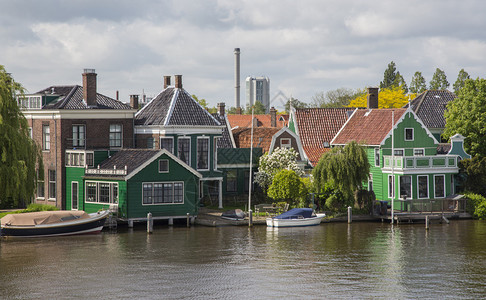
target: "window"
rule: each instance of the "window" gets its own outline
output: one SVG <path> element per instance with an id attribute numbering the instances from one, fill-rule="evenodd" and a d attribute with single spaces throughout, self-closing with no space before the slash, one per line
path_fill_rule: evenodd
<path id="1" fill-rule="evenodd" d="M 160 160 L 159 161 L 159 173 L 168 173 L 169 171 L 169 161 L 166 159 L 162 159 Z"/>
<path id="2" fill-rule="evenodd" d="M 371 173 L 369 174 L 368 183 L 368 191 L 373 191 L 373 174 Z"/>
<path id="3" fill-rule="evenodd" d="M 424 156 L 424 149 L 422 148 L 415 148 L 414 151 L 414 156 Z"/>
<path id="4" fill-rule="evenodd" d="M 43 180 L 39 180 L 38 182 L 37 180 L 37 198 L 44 198 L 45 196 L 45 191 L 44 182 Z"/>
<path id="5" fill-rule="evenodd" d="M 48 172 L 49 182 L 48 191 L 48 195 L 50 199 L 55 199 L 56 197 L 56 171 L 54 170 L 49 170 Z"/>
<path id="6" fill-rule="evenodd" d="M 154 183 L 143 183 L 142 191 L 143 191 L 142 200 L 144 205 L 163 204 L 184 203 L 184 191 L 182 182 L 156 182 Z"/>
<path id="7" fill-rule="evenodd" d="M 70 166 L 85 167 L 85 153 L 83 152 L 66 152 L 66 166 Z"/>
<path id="8" fill-rule="evenodd" d="M 147 149 L 154 149 L 155 147 L 155 142 L 153 137 L 148 137 L 146 141 L 147 141 Z"/>
<path id="9" fill-rule="evenodd" d="M 380 166 L 380 150 L 379 148 L 375 148 L 374 150 L 375 158 L 375 166 L 378 167 Z"/>
<path id="10" fill-rule="evenodd" d="M 402 149 L 395 149 L 394 151 L 394 155 L 397 156 L 403 156 L 404 154 L 404 150 Z"/>
<path id="11" fill-rule="evenodd" d="M 229 192 L 237 192 L 237 170 L 231 170 L 227 172 L 226 179 L 226 191 Z"/>
<path id="12" fill-rule="evenodd" d="M 406 198 L 410 199 L 412 198 L 412 189 L 411 176 L 400 176 L 400 196 L 403 200 L 404 197 L 408 197 Z"/>
<path id="13" fill-rule="evenodd" d="M 443 175 L 434 175 L 434 180 L 435 186 L 434 184 L 435 194 L 435 198 L 444 198 L 445 196 L 445 176 Z"/>
<path id="14" fill-rule="evenodd" d="M 405 141 L 413 141 L 414 139 L 414 132 L 413 128 L 405 128 Z"/>
<path id="15" fill-rule="evenodd" d="M 389 175 L 388 178 L 388 196 L 389 198 L 393 198 L 394 196 L 394 180 L 393 176 Z"/>
<path id="16" fill-rule="evenodd" d="M 213 149 L 213 169 L 216 170 L 217 170 L 217 146 L 219 138 L 220 137 L 214 137 L 213 142 L 214 140 Z"/>
<path id="17" fill-rule="evenodd" d="M 290 138 L 282 138 L 280 141 L 280 147 L 283 148 L 291 148 L 291 142 Z"/>
<path id="18" fill-rule="evenodd" d="M 160 138 L 160 149 L 165 149 L 171 153 L 173 153 L 173 138 L 169 138 L 165 137 L 167 138 Z"/>
<path id="19" fill-rule="evenodd" d="M 111 124 L 110 127 L 109 143 L 110 147 L 114 148 L 118 148 L 122 147 L 122 125 L 118 124 Z"/>
<path id="20" fill-rule="evenodd" d="M 201 170 L 208 170 L 209 168 L 208 159 L 209 161 L 209 139 L 207 138 L 198 138 L 197 143 L 197 169 Z"/>
<path id="21" fill-rule="evenodd" d="M 43 150 L 48 151 L 50 150 L 50 129 L 49 125 L 43 125 Z"/>
<path id="22" fill-rule="evenodd" d="M 188 165 L 190 165 L 190 138 L 186 137 L 181 137 L 179 138 L 178 139 L 178 155 L 179 159 L 180 159 Z"/>
<path id="23" fill-rule="evenodd" d="M 94 153 L 86 153 L 86 165 L 90 167 L 93 167 L 94 165 Z"/>
<path id="24" fill-rule="evenodd" d="M 28 130 L 29 136 L 32 140 L 33 138 L 33 134 L 32 127 L 28 127 Z"/>
<path id="25" fill-rule="evenodd" d="M 428 191 L 428 176 L 420 175 L 416 178 L 418 178 L 418 198 L 421 199 L 429 198 Z"/>
<path id="26" fill-rule="evenodd" d="M 86 181 L 86 196 L 87 202 L 100 203 L 105 204 L 114 203 L 118 203 L 118 183 L 114 182 L 100 182 Z"/>
<path id="27" fill-rule="evenodd" d="M 77 210 L 78 208 L 78 182 L 72 182 L 71 195 L 71 209 L 73 210 Z"/>
<path id="28" fill-rule="evenodd" d="M 79 147 L 84 148 L 85 146 L 85 125 L 73 125 L 72 128 L 72 141 L 73 147 Z"/>

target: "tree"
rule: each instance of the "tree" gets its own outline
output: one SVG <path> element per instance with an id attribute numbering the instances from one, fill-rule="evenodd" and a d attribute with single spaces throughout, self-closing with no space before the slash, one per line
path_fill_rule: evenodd
<path id="1" fill-rule="evenodd" d="M 380 89 L 388 88 L 394 86 L 397 82 L 396 78 L 397 76 L 396 70 L 396 66 L 394 62 L 392 60 L 388 65 L 388 66 L 384 73 L 384 78 L 382 82 L 380 82 Z"/>
<path id="2" fill-rule="evenodd" d="M 285 106 L 285 111 L 288 113 L 286 114 L 290 113 L 290 106 L 291 104 L 293 108 L 301 109 L 304 108 L 308 108 L 309 106 L 307 103 L 299 101 L 300 100 L 291 97 L 286 103 Z"/>
<path id="3" fill-rule="evenodd" d="M 366 94 L 364 90 L 357 89 L 355 90 L 347 88 L 339 88 L 335 90 L 327 91 L 326 93 L 322 92 L 317 93 L 312 97 L 313 105 L 314 107 L 327 108 L 336 108 L 345 107 L 349 104 L 351 100 L 361 95 Z"/>
<path id="4" fill-rule="evenodd" d="M 258 171 L 255 175 L 255 182 L 265 191 L 268 187 L 273 181 L 274 176 L 280 171 L 284 169 L 292 170 L 299 176 L 305 175 L 301 168 L 297 165 L 297 161 L 298 153 L 294 149 L 290 148 L 277 148 L 270 154 L 266 153 L 260 157 Z"/>
<path id="5" fill-rule="evenodd" d="M 449 86 L 450 85 L 447 79 L 445 72 L 438 68 L 437 68 L 434 74 L 433 75 L 432 79 L 429 84 L 429 89 L 432 90 L 446 90 Z"/>
<path id="6" fill-rule="evenodd" d="M 415 94 L 411 94 L 407 95 L 401 87 L 392 87 L 384 89 L 380 89 L 378 100 L 378 108 L 400 108 L 406 105 L 409 101 L 409 97 L 413 99 L 415 96 Z M 367 107 L 367 96 L 368 95 L 364 94 L 352 100 L 348 106 L 349 107 Z"/>
<path id="7" fill-rule="evenodd" d="M 421 93 L 427 90 L 425 78 L 423 77 L 421 72 L 417 71 L 413 76 L 411 81 L 410 88 L 410 92 L 413 93 Z"/>
<path id="8" fill-rule="evenodd" d="M 0 64 L 0 205 L 6 205 L 6 202 L 10 202 L 16 206 L 21 201 L 31 199 L 35 191 L 38 178 L 36 168 L 39 167 L 39 172 L 42 178 L 43 170 L 42 157 L 39 149 L 35 142 L 30 138 L 27 121 L 20 110 L 17 104 L 15 94 L 22 95 L 24 90 L 20 84 L 14 81 L 10 74 Z"/>
<path id="9" fill-rule="evenodd" d="M 211 113 L 215 113 L 217 112 L 217 108 L 215 107 L 208 107 L 208 104 L 206 100 L 204 99 L 197 99 L 199 98 L 195 95 L 192 95 L 192 98 L 198 102 L 201 106 L 209 112 Z"/>
<path id="10" fill-rule="evenodd" d="M 469 74 L 463 69 L 462 68 L 459 72 L 457 79 L 453 85 L 454 93 L 457 94 L 458 94 L 459 90 L 464 86 L 466 80 L 471 78 L 470 77 Z"/>
<path id="11" fill-rule="evenodd" d="M 474 80 L 470 79 L 466 80 L 463 88 L 459 91 L 456 99 L 448 103 L 447 108 L 444 114 L 446 124 L 443 136 L 447 139 L 458 133 L 465 137 L 464 146 L 465 151 L 474 157 L 475 156 L 486 157 L 486 136 L 485 132 L 486 124 L 486 79 L 478 79 Z"/>
<path id="12" fill-rule="evenodd" d="M 397 72 L 393 86 L 396 87 L 400 87 L 405 91 L 403 92 L 408 93 L 408 89 L 409 90 L 405 81 L 403 77 L 400 73 L 401 72 Z"/>
<path id="13" fill-rule="evenodd" d="M 266 114 L 266 109 L 262 102 L 256 101 L 255 102 L 253 106 L 254 108 L 254 112 L 253 112 L 255 115 L 260 114 Z M 252 114 L 252 110 L 250 105 L 249 102 L 246 106 L 245 114 L 249 114 L 250 115 Z"/>
<path id="14" fill-rule="evenodd" d="M 354 201 L 354 192 L 362 188 L 363 182 L 367 180 L 369 175 L 370 166 L 365 148 L 353 141 L 349 143 L 345 146 L 332 148 L 331 151 L 324 153 L 312 173 L 314 180 L 314 189 L 318 192 L 325 192 L 326 183 L 329 182 L 343 194 L 348 201 Z"/>
<path id="15" fill-rule="evenodd" d="M 268 196 L 276 200 L 283 200 L 295 206 L 296 206 L 303 201 L 308 193 L 307 189 L 302 179 L 295 171 L 291 170 L 284 169 L 276 173 L 273 179 L 272 183 L 269 187 L 268 192 Z"/>

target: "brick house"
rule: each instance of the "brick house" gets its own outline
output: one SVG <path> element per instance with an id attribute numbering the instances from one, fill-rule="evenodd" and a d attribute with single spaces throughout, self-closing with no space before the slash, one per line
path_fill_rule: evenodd
<path id="1" fill-rule="evenodd" d="M 106 149 L 110 151 L 133 147 L 134 132 L 133 127 L 133 117 L 136 111 L 126 104 L 98 93 L 95 70 L 85 69 L 82 75 L 83 86 L 76 85 L 62 86 L 51 86 L 36 93 L 26 95 L 18 100 L 29 125 L 32 137 L 41 147 L 44 166 L 44 181 L 39 181 L 34 203 L 54 205 L 62 209 L 66 208 L 65 166 L 78 165 L 92 165 L 94 160 L 94 149 Z"/>

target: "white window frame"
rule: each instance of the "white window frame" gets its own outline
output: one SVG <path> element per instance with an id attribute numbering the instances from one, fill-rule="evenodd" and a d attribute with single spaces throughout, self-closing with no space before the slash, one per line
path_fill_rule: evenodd
<path id="1" fill-rule="evenodd" d="M 114 204 L 118 203 L 119 186 L 118 182 L 108 181 L 101 181 L 87 180 L 85 183 L 85 193 L 84 195 L 85 199 L 85 203 L 99 204 L 101 205 Z M 105 184 L 109 184 L 109 202 L 100 202 L 100 183 Z M 95 197 L 94 201 L 90 201 L 87 196 L 88 196 L 88 184 L 91 184 L 94 183 L 96 187 L 96 190 Z M 116 186 L 117 193 L 116 198 L 114 191 L 114 190 Z"/>
<path id="2" fill-rule="evenodd" d="M 405 128 L 404 131 L 404 140 L 407 141 L 414 141 L 414 128 Z M 412 137 L 411 139 L 407 139 L 407 130 L 411 130 L 412 132 Z"/>
<path id="3" fill-rule="evenodd" d="M 280 141 L 280 148 L 288 148 L 286 149 L 292 148 L 291 145 L 291 139 L 289 138 L 281 138 Z M 283 144 L 283 140 L 284 141 L 288 142 L 288 144 Z"/>
<path id="4" fill-rule="evenodd" d="M 209 171 L 210 165 L 209 157 L 210 155 L 210 142 L 209 137 L 197 137 L 196 152 L 196 166 L 197 170 L 204 171 Z M 199 149 L 199 142 L 202 140 L 206 140 L 208 148 L 205 155 L 207 156 L 207 168 L 199 168 L 199 160 L 200 156 Z"/>
<path id="5" fill-rule="evenodd" d="M 79 208 L 79 182 L 77 181 L 72 181 L 71 184 L 71 210 L 78 210 Z M 76 207 L 75 209 L 73 205 L 74 201 L 74 195 L 76 195 L 77 203 Z M 74 184 L 76 184 L 76 194 L 74 191 Z"/>
<path id="6" fill-rule="evenodd" d="M 158 161 L 158 172 L 161 173 L 169 173 L 169 160 L 167 159 L 161 159 L 159 160 Z M 161 170 L 161 163 L 162 163 L 165 162 L 167 167 L 166 170 Z"/>
<path id="7" fill-rule="evenodd" d="M 395 187 L 394 176 L 390 175 L 388 175 L 387 186 L 388 194 L 388 198 L 390 199 L 394 199 L 395 189 Z M 390 178 L 392 178 L 392 187 L 390 190 Z"/>
<path id="8" fill-rule="evenodd" d="M 175 181 L 171 182 L 167 181 L 162 181 L 164 182 L 142 182 L 141 187 L 142 196 L 141 198 L 142 206 L 166 205 L 179 205 L 184 204 L 185 200 L 185 191 L 184 182 L 182 181 Z M 172 193 L 171 191 L 172 202 L 163 202 L 164 200 L 164 184 L 172 184 Z M 155 203 L 155 190 L 154 188 L 155 184 L 162 184 L 162 202 L 159 202 Z M 151 203 L 144 203 L 144 185 L 151 185 L 152 189 L 151 190 Z M 175 198 L 175 185 L 177 184 L 181 184 L 182 186 L 182 202 L 174 202 Z"/>
<path id="9" fill-rule="evenodd" d="M 393 148 L 394 154 L 394 156 L 398 156 L 402 157 L 405 156 L 405 150 L 402 148 L 395 148 L 394 150 Z M 396 153 L 397 152 L 399 152 L 400 150 L 402 154 L 401 155 Z"/>
<path id="10" fill-rule="evenodd" d="M 417 178 L 417 195 L 418 199 L 429 199 L 429 176 L 427 175 L 418 175 Z M 426 187 L 426 197 L 421 197 L 420 194 L 420 179 L 421 177 L 425 177 L 427 182 Z"/>
<path id="11" fill-rule="evenodd" d="M 414 148 L 413 151 L 413 156 L 425 156 L 425 149 L 423 148 Z M 422 151 L 422 154 L 417 154 L 416 151 Z"/>
<path id="12" fill-rule="evenodd" d="M 368 184 L 368 191 L 373 191 L 373 174 L 371 173 L 369 173 Z"/>
<path id="13" fill-rule="evenodd" d="M 57 174 L 56 170 L 50 169 L 48 171 L 48 196 L 48 200 L 55 200 L 57 195 Z M 53 172 L 54 176 L 54 180 L 51 180 L 51 172 Z M 54 197 L 51 197 L 51 191 L 54 193 Z M 51 190 L 51 184 L 53 184 L 53 189 Z"/>
<path id="14" fill-rule="evenodd" d="M 374 157 L 375 167 L 380 167 L 380 148 L 374 148 Z M 377 163 L 378 161 L 378 165 Z"/>
<path id="15" fill-rule="evenodd" d="M 45 180 L 38 180 L 37 183 L 36 195 L 36 199 L 45 199 Z M 39 188 L 42 188 L 43 195 L 41 196 L 39 196 Z"/>
<path id="16" fill-rule="evenodd" d="M 178 150 L 177 157 L 182 160 L 181 157 L 181 151 L 180 147 L 181 143 L 180 144 L 181 140 L 187 140 L 189 141 L 188 145 L 189 145 L 188 153 L 188 157 L 186 158 L 187 162 L 187 165 L 191 166 L 191 137 L 183 136 L 179 137 L 178 138 Z"/>
<path id="17" fill-rule="evenodd" d="M 413 195 L 412 193 L 413 191 L 412 187 L 413 183 L 413 179 L 411 175 L 402 175 L 398 178 L 400 178 L 400 187 L 399 185 L 400 192 L 399 199 L 404 199 L 402 194 L 401 193 L 401 183 L 402 185 L 401 178 L 404 177 L 408 177 L 410 178 L 409 195 L 407 195 L 408 199 L 412 199 Z"/>
<path id="18" fill-rule="evenodd" d="M 112 123 L 114 124 L 110 124 L 109 131 L 109 144 L 110 148 L 114 149 L 118 149 L 123 147 L 123 125 L 118 123 Z M 120 141 L 120 145 L 111 145 L 113 144 L 111 143 L 116 144 L 115 142 L 119 140 Z M 118 136 L 119 133 L 119 139 L 117 138 L 112 138 L 112 134 Z M 120 131 L 116 130 L 119 128 L 115 128 L 115 126 L 119 126 Z"/>
<path id="19" fill-rule="evenodd" d="M 437 174 L 439 175 L 434 175 L 434 198 L 445 198 L 446 196 L 446 187 L 445 174 Z M 439 177 L 443 177 L 443 196 L 441 197 L 437 196 L 436 193 L 436 178 Z"/>
<path id="20" fill-rule="evenodd" d="M 217 170 L 217 147 L 218 139 L 221 137 L 214 137 L 213 140 L 213 170 Z"/>
<path id="21" fill-rule="evenodd" d="M 43 124 L 42 127 L 42 150 L 45 151 L 50 151 L 50 141 L 51 143 L 50 134 L 50 124 Z"/>
<path id="22" fill-rule="evenodd" d="M 80 148 L 84 149 L 86 146 L 86 125 L 84 124 L 72 124 L 72 147 L 75 148 Z M 84 129 L 82 138 L 79 137 L 79 129 L 82 128 Z M 74 137 L 75 132 L 74 128 L 77 128 L 77 136 L 76 140 Z M 75 145 L 75 140 L 77 141 L 77 143 L 82 142 L 82 145 L 79 144 Z"/>
<path id="23" fill-rule="evenodd" d="M 174 153 L 174 137 L 168 136 L 163 136 L 165 137 L 160 137 L 159 142 L 159 149 L 164 149 L 166 148 L 162 148 L 162 140 L 171 140 L 172 144 L 171 147 L 171 149 L 165 149 L 168 151 L 172 154 Z"/>

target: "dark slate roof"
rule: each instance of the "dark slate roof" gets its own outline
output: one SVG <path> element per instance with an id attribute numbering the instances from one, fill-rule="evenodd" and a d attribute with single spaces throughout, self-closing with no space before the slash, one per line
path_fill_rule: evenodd
<path id="1" fill-rule="evenodd" d="M 221 123 L 217 120 L 206 110 L 193 99 L 190 94 L 183 89 L 172 87 L 168 87 L 141 109 L 135 116 L 135 125 L 140 125 L 187 126 L 221 126 Z"/>
<path id="2" fill-rule="evenodd" d="M 224 126 L 222 133 L 222 137 L 218 139 L 217 147 L 220 148 L 233 148 L 233 145 L 231 139 L 230 132 L 227 125 L 225 116 L 224 115 L 222 116 L 218 113 L 214 113 L 213 116 L 216 119 Z"/>
<path id="3" fill-rule="evenodd" d="M 445 112 L 447 103 L 454 100 L 457 96 L 455 94 L 447 90 L 429 90 L 424 92 L 411 101 L 411 108 L 415 113 L 422 121 L 427 128 L 445 128 L 445 123 L 444 112 Z"/>
<path id="4" fill-rule="evenodd" d="M 122 149 L 115 154 L 109 158 L 103 161 L 99 166 L 100 169 L 114 169 L 114 165 L 118 169 L 124 169 L 127 165 L 127 175 L 129 174 L 145 163 L 146 161 L 159 154 L 160 150 L 146 149 Z M 85 176 L 93 176 L 98 177 L 101 175 L 87 175 Z"/>
<path id="5" fill-rule="evenodd" d="M 437 154 L 440 155 L 444 155 L 448 154 L 451 149 L 451 144 L 445 143 L 440 143 L 437 147 Z"/>
<path id="6" fill-rule="evenodd" d="M 45 105 L 42 109 L 112 109 L 132 109 L 129 105 L 117 100 L 108 97 L 101 94 L 97 93 L 96 99 L 97 105 L 88 107 L 86 103 L 83 99 L 83 88 L 77 84 L 72 86 L 51 86 L 36 93 L 37 94 L 48 94 L 52 95 L 59 96 L 56 100 Z"/>

